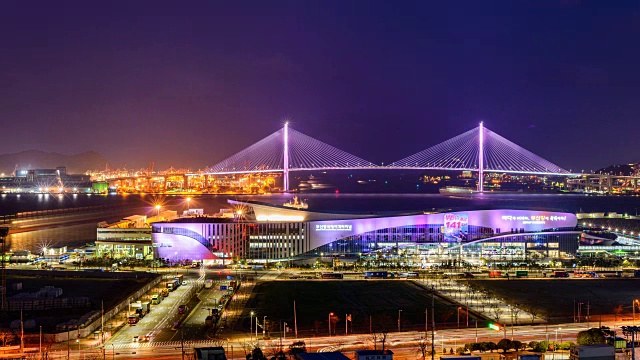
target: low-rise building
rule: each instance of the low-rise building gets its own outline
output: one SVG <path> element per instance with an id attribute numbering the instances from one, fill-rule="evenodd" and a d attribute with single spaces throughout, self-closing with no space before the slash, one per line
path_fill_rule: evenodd
<path id="1" fill-rule="evenodd" d="M 153 251 L 151 235 L 151 227 L 148 219 L 146 215 L 133 215 L 111 224 L 104 222 L 98 224 L 96 240 L 96 257 L 107 257 L 115 259 L 126 257 L 130 257 L 140 259 L 153 259 Z"/>
<path id="2" fill-rule="evenodd" d="M 297 360 L 350 360 L 349 358 L 340 352 L 324 352 L 320 353 L 300 353 L 293 356 Z"/>
<path id="3" fill-rule="evenodd" d="M 201 348 L 194 348 L 194 359 L 199 360 L 226 360 L 225 352 L 223 347 L 203 347 Z"/>
<path id="4" fill-rule="evenodd" d="M 355 351 L 355 360 L 393 360 L 393 351 L 386 349 L 388 350 L 359 350 Z"/>

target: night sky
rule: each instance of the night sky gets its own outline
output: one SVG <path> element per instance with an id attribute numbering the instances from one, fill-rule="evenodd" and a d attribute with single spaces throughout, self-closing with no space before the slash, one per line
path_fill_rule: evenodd
<path id="1" fill-rule="evenodd" d="M 640 159 L 640 6 L 638 1 L 348 1 L 76 1 L 19 1 L 0 2 L 0 110 L 1 128 L 0 154 L 35 149 L 71 154 L 91 150 L 101 152 L 114 166 L 141 167 L 154 160 L 157 168 L 172 166 L 197 168 L 212 165 L 277 130 L 287 118 L 295 129 L 370 161 L 390 163 L 469 130 L 482 120 L 488 128 L 564 168 L 577 172 Z"/>

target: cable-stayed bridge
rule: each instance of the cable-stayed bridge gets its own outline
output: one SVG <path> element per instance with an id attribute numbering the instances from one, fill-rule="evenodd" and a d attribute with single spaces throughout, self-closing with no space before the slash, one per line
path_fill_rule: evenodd
<path id="1" fill-rule="evenodd" d="M 481 179 L 484 172 L 516 173 L 542 175 L 572 175 L 568 171 L 542 158 L 484 127 L 482 123 L 477 127 L 455 137 L 385 166 L 375 164 L 290 128 L 287 122 L 284 127 L 252 145 L 211 167 L 206 171 L 206 175 L 217 175 L 274 172 L 283 172 L 284 183 L 283 190 L 289 191 L 289 172 L 297 171 L 351 169 L 400 169 L 477 171 Z M 479 182 L 479 190 L 482 191 L 482 182 Z"/>

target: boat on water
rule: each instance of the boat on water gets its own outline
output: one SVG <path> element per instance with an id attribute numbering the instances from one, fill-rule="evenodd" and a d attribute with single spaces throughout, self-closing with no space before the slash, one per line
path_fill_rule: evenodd
<path id="1" fill-rule="evenodd" d="M 283 206 L 298 209 L 306 209 L 308 208 L 308 204 L 306 202 L 302 201 L 299 200 L 297 196 L 294 196 L 292 200 L 283 204 Z"/>
<path id="2" fill-rule="evenodd" d="M 470 187 L 454 186 L 448 186 L 439 189 L 439 193 L 442 194 L 471 194 L 478 193 L 477 189 L 475 188 Z"/>

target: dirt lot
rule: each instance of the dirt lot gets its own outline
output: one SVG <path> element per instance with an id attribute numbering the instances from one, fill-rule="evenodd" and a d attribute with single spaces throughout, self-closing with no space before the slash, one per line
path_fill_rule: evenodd
<path id="1" fill-rule="evenodd" d="M 580 302 L 584 303 L 582 307 L 583 315 L 587 314 L 587 303 L 590 307 L 589 312 L 593 321 L 597 321 L 600 315 L 608 315 L 613 314 L 616 307 L 622 305 L 621 317 L 630 317 L 632 312 L 631 304 L 632 300 L 640 297 L 640 279 L 551 279 L 547 280 L 537 279 L 518 279 L 504 280 L 473 280 L 472 283 L 491 292 L 497 296 L 507 299 L 509 303 L 519 304 L 524 308 L 534 307 L 539 313 L 550 317 L 554 320 L 571 319 Z"/>
<path id="2" fill-rule="evenodd" d="M 257 285 L 245 311 L 254 310 L 261 323 L 264 316 L 274 321 L 271 327 L 274 331 L 278 330 L 280 321 L 286 321 L 289 327 L 293 328 L 293 302 L 296 301 L 298 329 L 308 334 L 328 335 L 328 314 L 332 312 L 339 317 L 336 326 L 338 333 L 345 334 L 345 314 L 351 314 L 353 319 L 349 326 L 356 332 L 368 332 L 370 317 L 373 327 L 387 328 L 393 331 L 397 330 L 398 310 L 402 310 L 401 315 L 401 326 L 403 330 L 423 330 L 425 321 L 425 309 L 431 308 L 431 294 L 411 281 L 387 280 L 359 281 L 328 280 L 330 281 L 281 281 L 265 282 Z M 440 328 L 446 321 L 448 326 L 457 326 L 457 307 L 442 302 L 436 297 L 435 305 L 436 311 L 435 321 Z M 244 328 L 250 327 L 248 318 Z M 463 313 L 460 319 L 465 319 Z"/>

